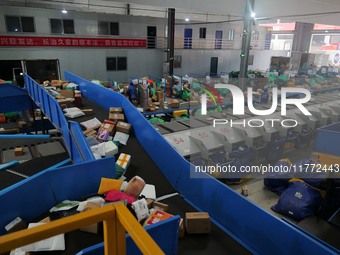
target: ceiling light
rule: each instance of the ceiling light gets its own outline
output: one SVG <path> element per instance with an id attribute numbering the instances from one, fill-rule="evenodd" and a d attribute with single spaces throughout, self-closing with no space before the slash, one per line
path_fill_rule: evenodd
<path id="1" fill-rule="evenodd" d="M 277 19 L 277 24 L 281 23 L 280 22 L 280 19 Z"/>
<path id="2" fill-rule="evenodd" d="M 64 14 L 67 14 L 67 10 L 65 8 L 60 11 Z"/>
<path id="3" fill-rule="evenodd" d="M 256 14 L 257 13 L 252 12 L 251 15 L 252 18 L 255 18 Z"/>
<path id="4" fill-rule="evenodd" d="M 185 19 L 186 22 L 189 22 L 190 20 L 187 16 Z"/>

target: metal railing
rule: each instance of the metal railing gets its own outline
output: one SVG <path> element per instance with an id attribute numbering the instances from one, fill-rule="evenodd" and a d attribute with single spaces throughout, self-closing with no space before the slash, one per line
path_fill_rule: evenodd
<path id="1" fill-rule="evenodd" d="M 114 205 L 107 205 L 100 208 L 81 213 L 50 222 L 36 227 L 23 230 L 8 234 L 0 237 L 0 254 L 7 252 L 19 247 L 60 234 L 78 229 L 81 227 L 86 226 L 103 221 L 104 245 L 104 255 L 119 255 L 126 254 L 126 231 L 128 232 L 135 243 L 143 254 L 150 255 L 159 255 L 164 254 L 163 252 L 150 236 L 128 210 L 123 203 L 114 204 Z"/>

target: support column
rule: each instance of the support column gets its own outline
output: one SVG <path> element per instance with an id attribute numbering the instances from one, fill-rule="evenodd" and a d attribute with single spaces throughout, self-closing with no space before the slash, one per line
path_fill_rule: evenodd
<path id="1" fill-rule="evenodd" d="M 254 8 L 254 0 L 246 0 L 246 5 L 244 21 L 244 26 L 242 38 L 242 42 L 240 68 L 240 72 L 239 74 L 241 89 L 245 89 L 245 78 L 247 78 L 248 65 L 249 53 L 251 39 L 252 27 L 253 19 L 252 15 Z"/>
<path id="2" fill-rule="evenodd" d="M 309 52 L 309 48 L 311 39 L 311 35 L 314 28 L 314 24 L 310 23 L 295 22 L 295 28 L 293 41 L 292 48 L 292 52 L 302 52 L 306 53 Z"/>
<path id="3" fill-rule="evenodd" d="M 174 47 L 175 27 L 175 9 L 171 8 L 169 8 L 168 11 L 168 31 L 167 50 L 167 61 L 169 64 L 169 76 L 173 76 L 173 71 L 174 67 L 173 62 L 174 64 Z"/>

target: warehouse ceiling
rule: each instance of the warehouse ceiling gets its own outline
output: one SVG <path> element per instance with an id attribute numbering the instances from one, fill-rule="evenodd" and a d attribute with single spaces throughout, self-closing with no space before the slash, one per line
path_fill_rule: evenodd
<path id="1" fill-rule="evenodd" d="M 142 16 L 160 17 L 165 18 L 167 8 L 175 8 L 177 21 L 180 22 L 187 18 L 192 22 L 209 22 L 239 20 L 243 18 L 245 7 L 245 0 L 145 0 L 73 0 L 69 1 L 63 0 L 0 0 L 0 5 L 56 9 L 66 9 L 70 11 L 78 11 L 119 14 L 126 14 Z M 340 11 L 340 0 L 255 0 L 255 5 L 254 10 L 258 23 L 271 23 L 279 18 L 281 22 L 287 22 L 296 21 L 336 25 L 340 25 L 340 21 L 339 17 Z"/>

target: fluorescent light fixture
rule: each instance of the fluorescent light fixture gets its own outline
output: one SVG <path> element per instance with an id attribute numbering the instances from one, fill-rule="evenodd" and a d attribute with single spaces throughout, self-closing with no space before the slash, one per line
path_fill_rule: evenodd
<path id="1" fill-rule="evenodd" d="M 251 15 L 252 18 L 255 18 L 256 14 L 257 13 L 252 12 Z"/>
<path id="2" fill-rule="evenodd" d="M 187 16 L 185 19 L 186 22 L 189 22 L 190 20 Z"/>
<path id="3" fill-rule="evenodd" d="M 67 14 L 67 10 L 65 8 L 60 11 L 64 14 Z"/>

